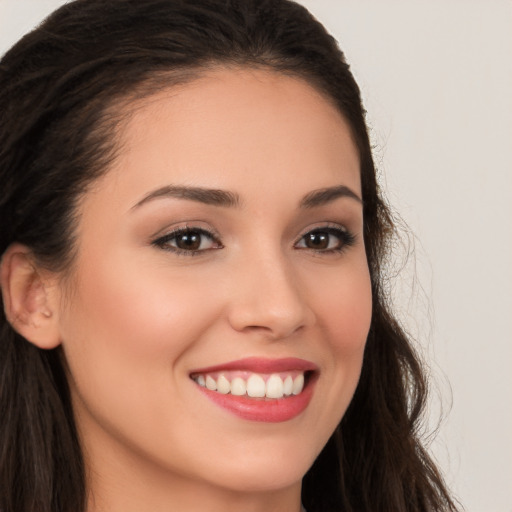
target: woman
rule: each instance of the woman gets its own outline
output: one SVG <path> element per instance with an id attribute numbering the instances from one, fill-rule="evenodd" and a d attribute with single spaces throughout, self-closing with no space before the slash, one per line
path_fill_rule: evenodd
<path id="1" fill-rule="evenodd" d="M 304 8 L 285 0 L 79 0 L 62 7 L 5 55 L 0 66 L 0 150 L 1 281 L 3 305 L 1 348 L 0 510 L 7 511 L 273 510 L 296 512 L 303 506 L 309 511 L 428 511 L 456 510 L 438 472 L 416 434 L 427 389 L 418 359 L 387 307 L 380 271 L 392 232 L 390 214 L 379 194 L 358 88 L 336 43 Z"/>

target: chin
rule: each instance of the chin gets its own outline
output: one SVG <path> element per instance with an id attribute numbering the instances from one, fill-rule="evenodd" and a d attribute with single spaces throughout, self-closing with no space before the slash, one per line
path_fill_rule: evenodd
<path id="1" fill-rule="evenodd" d="M 316 456 L 304 454 L 300 457 L 296 449 L 291 457 L 290 453 L 276 452 L 260 456 L 241 456 L 237 459 L 232 459 L 226 464 L 218 464 L 214 477 L 216 485 L 225 486 L 227 482 L 229 487 L 234 492 L 252 493 L 271 492 L 280 490 L 301 484 L 302 479 L 313 463 Z"/>

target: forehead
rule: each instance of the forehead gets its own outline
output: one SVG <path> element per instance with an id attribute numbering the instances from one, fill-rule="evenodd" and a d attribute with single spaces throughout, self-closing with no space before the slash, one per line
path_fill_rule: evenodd
<path id="1" fill-rule="evenodd" d="M 107 180 L 117 179 L 116 190 L 127 187 L 134 176 L 133 193 L 141 186 L 148 189 L 173 183 L 220 188 L 253 189 L 271 184 L 286 190 L 292 177 L 299 183 L 303 178 L 305 188 L 310 187 L 307 182 L 315 177 L 316 187 L 329 186 L 341 179 L 352 181 L 350 185 L 359 191 L 359 158 L 347 123 L 339 111 L 330 100 L 304 80 L 262 69 L 231 69 L 220 68 L 206 71 L 188 83 L 168 88 L 128 106 L 129 115 L 120 130 L 118 158 L 110 172 L 106 174 Z"/>

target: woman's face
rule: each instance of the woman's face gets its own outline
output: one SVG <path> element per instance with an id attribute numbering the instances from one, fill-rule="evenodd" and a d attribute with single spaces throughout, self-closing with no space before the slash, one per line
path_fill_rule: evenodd
<path id="1" fill-rule="evenodd" d="M 167 90 L 144 101 L 129 118 L 120 136 L 120 153 L 113 168 L 86 193 L 79 207 L 77 256 L 62 296 L 59 318 L 60 334 L 69 372 L 73 404 L 91 478 L 97 489 L 119 479 L 130 490 L 146 479 L 183 489 L 190 485 L 249 492 L 296 488 L 342 417 L 357 386 L 371 315 L 371 289 L 363 239 L 363 223 L 358 155 L 345 121 L 334 107 L 304 81 L 266 71 L 218 69 L 189 84 Z"/>

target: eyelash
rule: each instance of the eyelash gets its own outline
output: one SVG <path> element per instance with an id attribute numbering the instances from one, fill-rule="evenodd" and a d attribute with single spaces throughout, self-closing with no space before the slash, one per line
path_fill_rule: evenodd
<path id="1" fill-rule="evenodd" d="M 213 233 L 203 228 L 191 227 L 185 227 L 176 229 L 152 242 L 152 244 L 163 249 L 178 255 L 191 256 L 195 256 L 211 250 L 224 248 L 223 247 L 218 237 Z M 202 237 L 206 237 L 218 246 L 205 249 L 184 249 L 170 245 L 171 241 L 175 240 L 179 237 L 186 235 L 199 235 Z"/>
<path id="2" fill-rule="evenodd" d="M 178 255 L 189 256 L 196 256 L 212 250 L 224 248 L 218 236 L 211 232 L 203 228 L 187 227 L 179 228 L 153 241 L 152 244 L 162 249 Z M 306 232 L 299 237 L 294 244 L 295 249 L 308 249 L 318 254 L 324 255 L 329 254 L 340 254 L 353 245 L 356 241 L 356 236 L 340 226 L 331 226 L 327 225 L 312 229 Z M 181 236 L 186 235 L 197 235 L 208 238 L 216 246 L 203 249 L 184 249 L 171 245 L 170 242 L 175 241 Z M 317 249 L 309 247 L 296 247 L 300 242 L 305 240 L 307 235 L 329 235 L 328 243 L 331 243 L 330 238 L 334 236 L 339 240 L 335 247 L 321 249 Z M 200 246 L 203 241 L 200 240 Z"/>
<path id="3" fill-rule="evenodd" d="M 335 247 L 322 249 L 309 248 L 311 250 L 318 254 L 324 255 L 327 254 L 340 254 L 350 247 L 354 245 L 356 241 L 356 236 L 347 230 L 347 229 L 337 225 L 327 225 L 311 229 L 301 235 L 294 245 L 295 247 L 309 235 L 327 235 L 330 237 L 334 236 L 334 237 L 338 238 L 339 242 Z M 303 248 L 308 249 L 308 246 Z"/>

